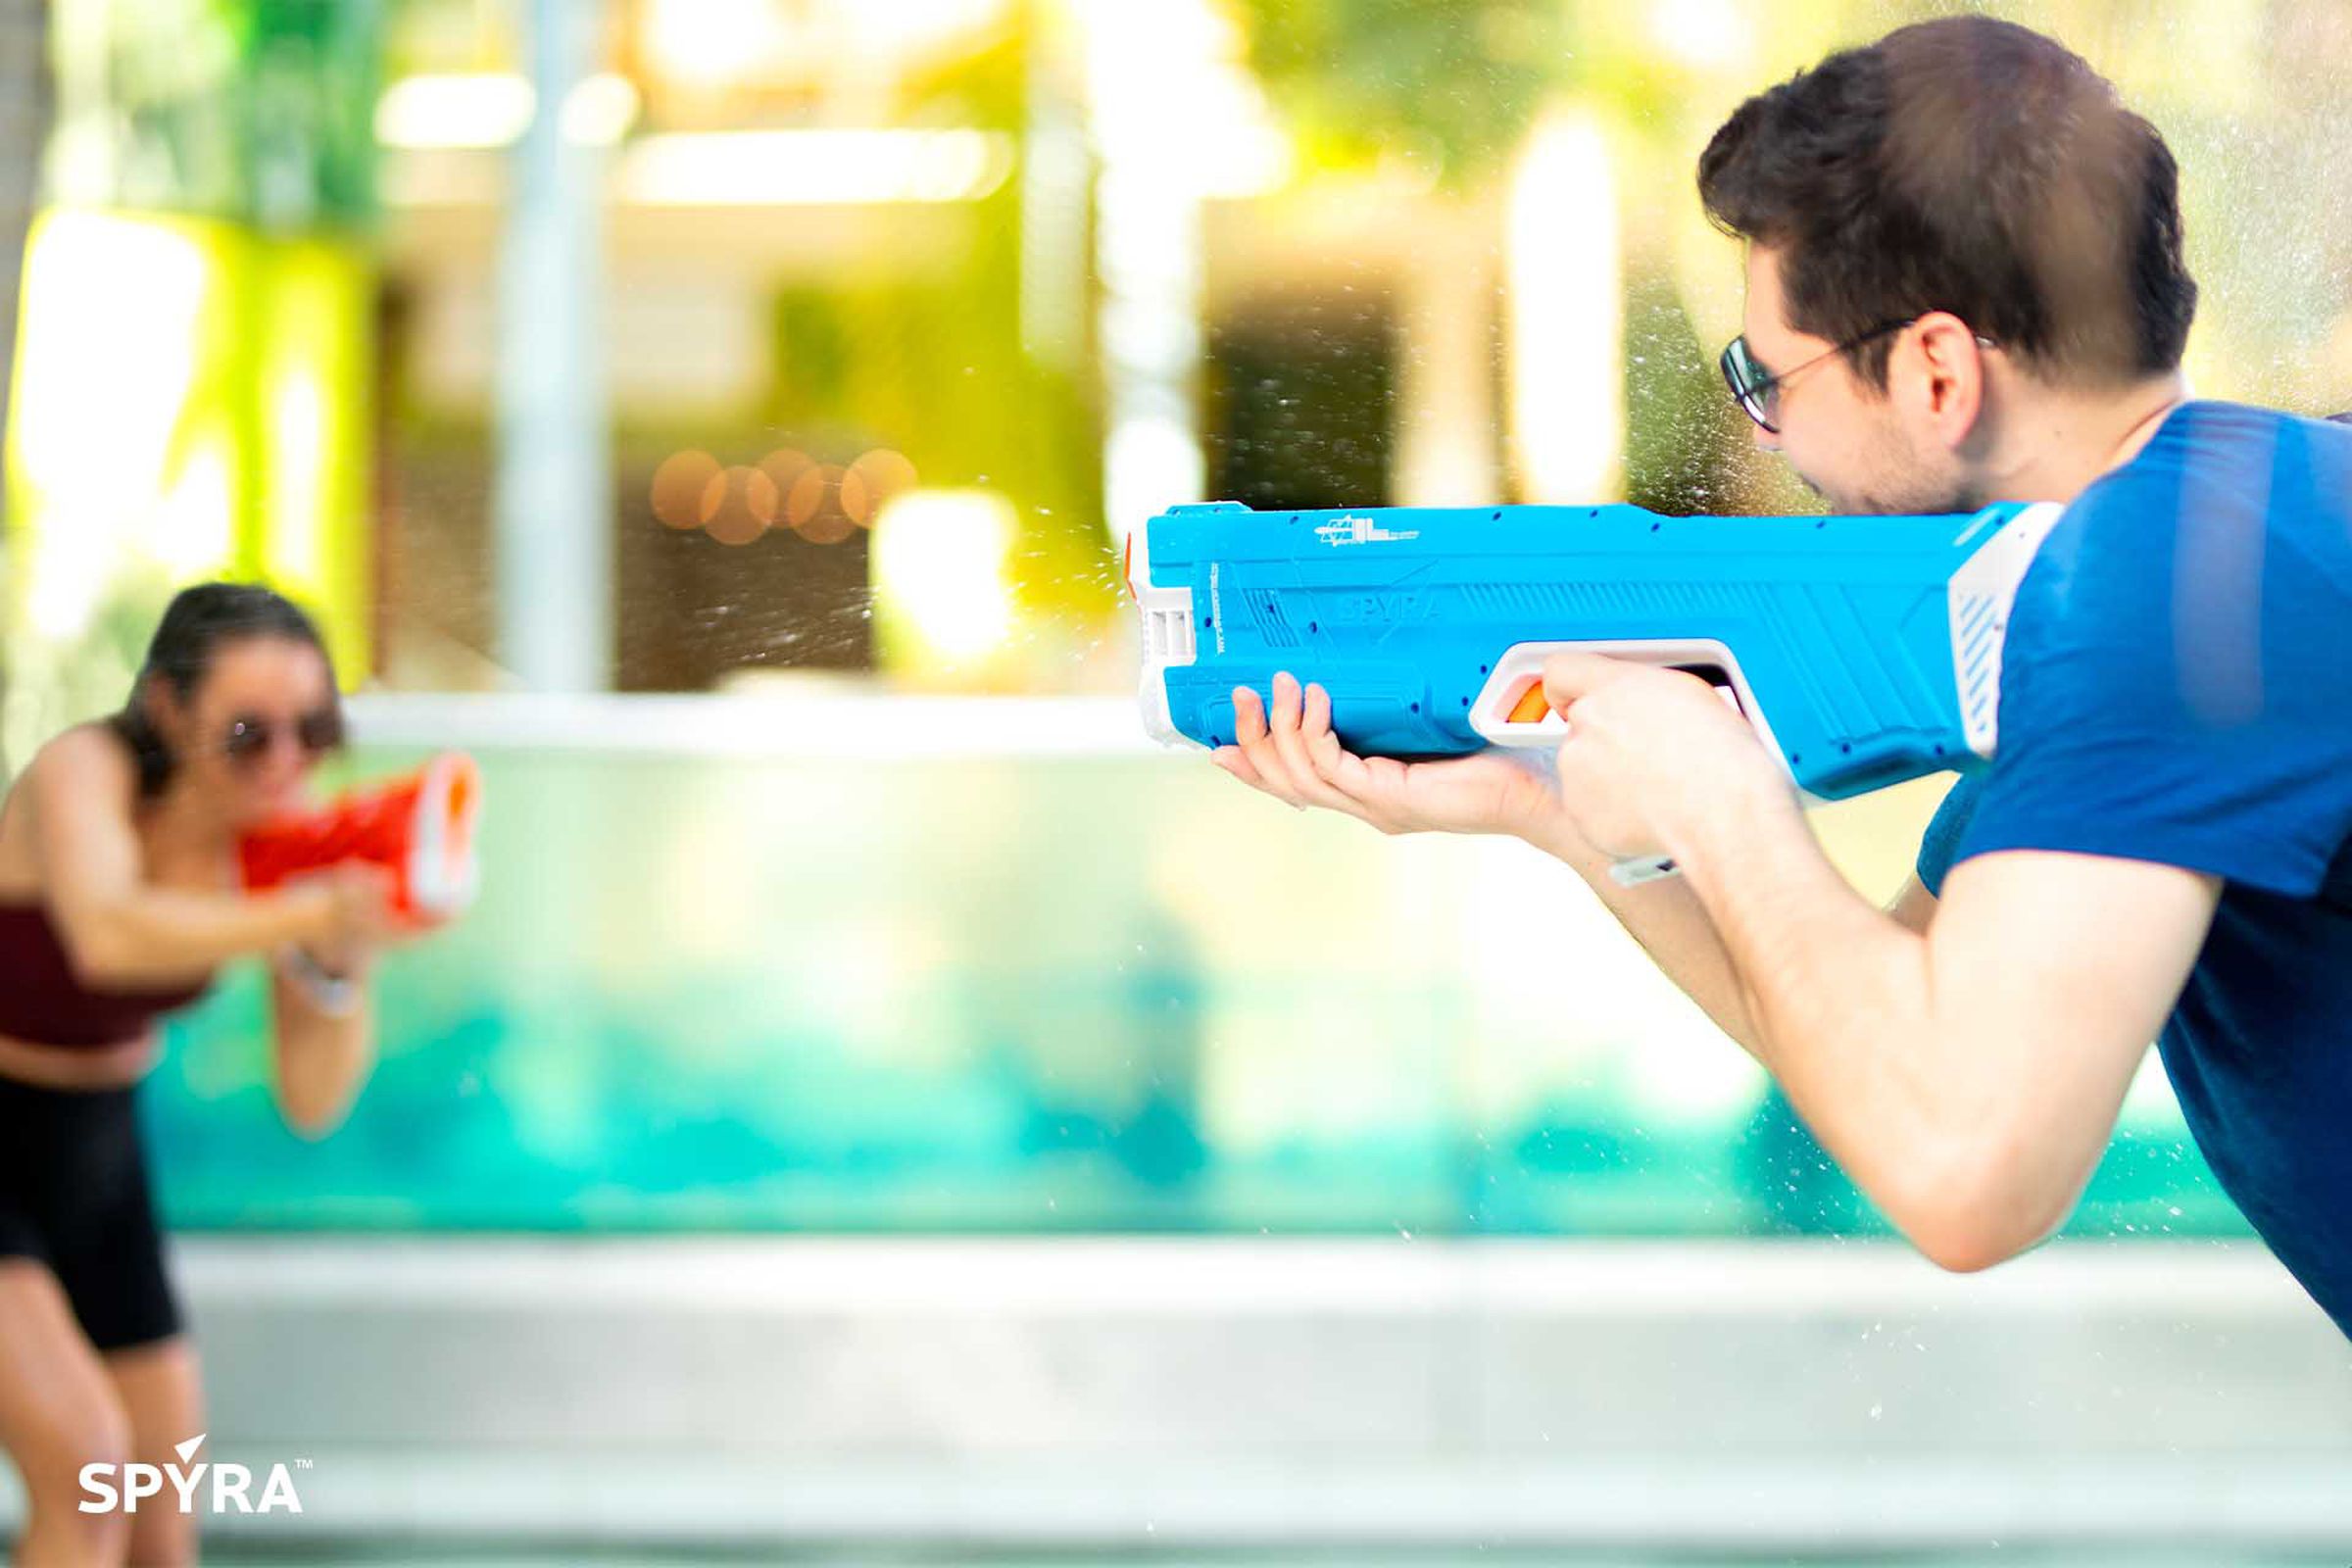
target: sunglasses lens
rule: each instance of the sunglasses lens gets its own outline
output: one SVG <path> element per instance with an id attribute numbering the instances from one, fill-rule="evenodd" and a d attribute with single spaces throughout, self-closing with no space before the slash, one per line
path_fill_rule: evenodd
<path id="1" fill-rule="evenodd" d="M 339 748 L 344 742 L 344 727 L 339 710 L 327 708 L 303 715 L 298 722 L 297 731 L 303 748 L 314 754 L 322 754 Z"/>
<path id="2" fill-rule="evenodd" d="M 229 758 L 242 762 L 250 762 L 267 754 L 271 741 L 271 728 L 268 720 L 250 716 L 238 718 L 231 723 L 222 748 Z"/>
<path id="3" fill-rule="evenodd" d="M 344 723 L 339 710 L 331 707 L 301 715 L 287 728 L 277 721 L 255 715 L 242 716 L 232 721 L 223 743 L 223 750 L 230 759 L 244 765 L 258 762 L 270 753 L 282 729 L 305 752 L 315 757 L 338 749 L 345 740 Z"/>
<path id="4" fill-rule="evenodd" d="M 1769 433 L 1777 431 L 1773 378 L 1752 358 L 1743 335 L 1735 339 L 1726 347 L 1720 362 L 1723 374 L 1732 394 L 1750 418 Z"/>

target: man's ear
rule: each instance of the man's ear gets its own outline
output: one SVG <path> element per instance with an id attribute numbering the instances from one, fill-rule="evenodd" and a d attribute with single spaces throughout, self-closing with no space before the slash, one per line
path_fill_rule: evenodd
<path id="1" fill-rule="evenodd" d="M 1890 373 L 1905 373 L 1914 379 L 1909 390 L 1944 446 L 1956 451 L 1967 442 L 1983 411 L 1985 391 L 1984 346 L 1968 323 L 1948 312 L 1936 311 L 1919 317 L 1914 329 L 1896 348 L 1897 368 L 1890 366 Z"/>

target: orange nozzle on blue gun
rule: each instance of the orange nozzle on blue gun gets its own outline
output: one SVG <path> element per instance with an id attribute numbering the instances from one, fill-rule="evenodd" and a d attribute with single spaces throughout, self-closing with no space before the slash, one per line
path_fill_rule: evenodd
<path id="1" fill-rule="evenodd" d="M 392 909 L 403 920 L 425 926 L 454 917 L 471 903 L 478 884 L 476 834 L 482 793 L 477 765 L 465 754 L 445 752 L 415 772 L 318 808 L 272 819 L 244 834 L 238 847 L 242 878 L 248 890 L 263 891 L 339 863 L 356 860 L 380 865 L 392 874 Z"/>

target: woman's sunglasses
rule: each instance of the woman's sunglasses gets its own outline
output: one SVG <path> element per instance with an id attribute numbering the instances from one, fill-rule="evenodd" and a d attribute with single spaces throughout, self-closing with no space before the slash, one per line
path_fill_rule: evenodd
<path id="1" fill-rule="evenodd" d="M 281 733 L 287 734 L 307 758 L 314 760 L 342 746 L 345 738 L 343 718 L 338 709 L 330 706 L 301 715 L 289 722 L 253 714 L 239 715 L 229 725 L 221 748 L 233 761 L 251 766 L 270 754 Z"/>

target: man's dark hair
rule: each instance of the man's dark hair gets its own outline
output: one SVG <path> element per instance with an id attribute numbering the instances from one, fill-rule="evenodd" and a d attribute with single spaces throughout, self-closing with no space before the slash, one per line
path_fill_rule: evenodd
<path id="1" fill-rule="evenodd" d="M 1715 134 L 1699 162 L 1699 194 L 1711 219 L 1730 233 L 1779 251 L 1787 318 L 1798 329 L 1840 342 L 1932 310 L 1950 311 L 2048 380 L 2110 386 L 2178 368 L 2198 292 L 2183 261 L 2177 166 L 2163 139 L 2083 60 L 2052 39 L 2013 24 L 1968 15 L 1909 25 L 1869 46 L 1841 52 L 1742 104 Z M 1848 352 L 1859 373 L 1884 388 L 1888 345 L 1883 337 Z"/>

